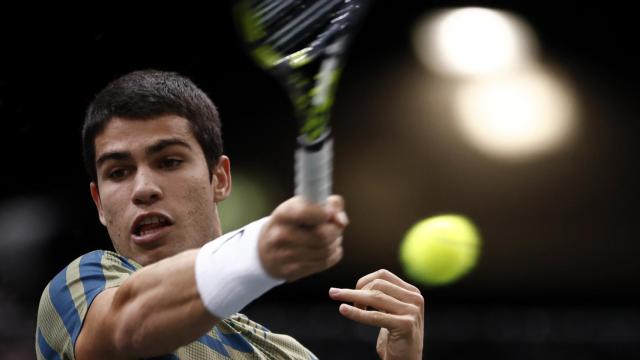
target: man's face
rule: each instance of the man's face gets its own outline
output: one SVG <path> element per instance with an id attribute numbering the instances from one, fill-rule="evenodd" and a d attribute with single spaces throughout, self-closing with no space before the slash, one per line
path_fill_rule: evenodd
<path id="1" fill-rule="evenodd" d="M 115 248 L 121 254 L 133 259 L 141 264 L 146 265 L 188 249 L 199 247 L 221 234 L 216 203 L 226 198 L 229 193 L 231 182 L 228 157 L 222 156 L 213 171 L 213 178 L 211 182 L 208 166 L 201 148 L 192 133 L 187 120 L 176 115 L 165 115 L 149 120 L 128 120 L 114 117 L 95 139 L 97 178 L 97 185 L 91 182 L 91 193 L 99 213 L 100 221 L 106 226 Z"/>

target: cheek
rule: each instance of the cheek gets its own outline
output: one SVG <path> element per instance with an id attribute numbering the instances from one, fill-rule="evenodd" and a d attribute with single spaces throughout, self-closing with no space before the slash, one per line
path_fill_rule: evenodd
<path id="1" fill-rule="evenodd" d="M 112 193 L 107 193 L 103 198 L 102 209 L 108 228 L 110 232 L 115 231 L 120 231 L 126 217 L 125 215 L 126 203 L 125 199 L 118 198 L 118 192 L 114 192 Z"/>
<path id="2" fill-rule="evenodd" d="M 191 187 L 188 191 L 187 190 L 186 199 L 189 203 L 193 204 L 193 208 L 189 211 L 197 213 L 204 212 L 210 213 L 214 209 L 213 195 L 209 186 L 204 185 Z"/>
<path id="3" fill-rule="evenodd" d="M 189 221 L 194 225 L 194 229 L 198 229 L 198 232 L 202 232 L 206 234 L 198 234 L 200 235 L 210 237 L 214 227 L 215 207 L 213 200 L 213 194 L 210 185 L 208 184 L 202 184 L 190 186 L 184 197 L 184 203 L 189 207 L 186 212 Z"/>
<path id="4" fill-rule="evenodd" d="M 114 247 L 118 253 L 128 254 L 126 247 L 128 234 L 129 232 L 125 220 L 124 211 L 120 208 L 115 206 L 111 207 L 103 207 L 104 214 L 106 222 L 107 231 Z"/>

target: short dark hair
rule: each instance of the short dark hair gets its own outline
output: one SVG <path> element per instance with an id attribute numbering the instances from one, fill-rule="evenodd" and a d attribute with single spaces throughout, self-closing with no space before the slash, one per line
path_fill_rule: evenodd
<path id="1" fill-rule="evenodd" d="M 95 139 L 104 129 L 111 119 L 116 117 L 134 120 L 147 120 L 159 116 L 171 114 L 186 118 L 190 124 L 191 131 L 204 152 L 211 176 L 214 168 L 222 154 L 223 149 L 220 120 L 216 107 L 206 94 L 187 78 L 176 73 L 153 70 L 144 70 L 129 73 L 111 82 L 97 95 L 88 107 L 82 131 L 84 164 L 91 180 L 97 183 L 97 171 L 95 161 Z"/>

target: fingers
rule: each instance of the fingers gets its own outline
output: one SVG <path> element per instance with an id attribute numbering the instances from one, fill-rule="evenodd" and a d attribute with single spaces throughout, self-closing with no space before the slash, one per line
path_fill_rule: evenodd
<path id="1" fill-rule="evenodd" d="M 391 330 L 395 329 L 401 331 L 413 329 L 421 329 L 423 325 L 424 309 L 424 299 L 416 287 L 407 283 L 392 273 L 386 270 L 379 270 L 360 279 L 355 289 L 345 289 L 331 288 L 329 294 L 332 299 L 352 303 L 356 306 L 344 304 L 340 305 L 340 313 L 353 320 L 364 324 L 382 327 Z"/>
<path id="2" fill-rule="evenodd" d="M 415 305 L 422 309 L 424 306 L 424 300 L 419 291 L 412 291 L 383 279 L 378 279 L 373 280 L 365 285 L 361 290 L 377 291 L 382 292 L 402 302 Z M 354 305 L 359 308 L 366 309 L 365 305 L 355 301 Z"/>
<path id="3" fill-rule="evenodd" d="M 320 205 L 310 203 L 301 197 L 298 196 L 290 199 L 284 202 L 277 207 L 272 214 L 272 220 L 298 226 L 315 226 L 327 222 L 330 218 L 332 214 Z"/>
<path id="4" fill-rule="evenodd" d="M 406 282 L 391 272 L 385 269 L 381 269 L 377 271 L 369 274 L 359 279 L 356 285 L 356 289 L 360 289 L 364 288 L 368 284 L 377 279 L 382 279 L 401 287 L 409 291 L 420 293 L 418 288 Z"/>
<path id="5" fill-rule="evenodd" d="M 276 208 L 263 230 L 259 243 L 259 253 L 262 264 L 269 274 L 275 277 L 293 281 L 305 276 L 325 270 L 333 266 L 342 259 L 343 254 L 342 243 L 344 230 L 348 223 L 342 197 L 333 195 L 329 197 L 324 204 L 316 204 L 308 201 L 300 196 L 289 199 Z"/>
<path id="6" fill-rule="evenodd" d="M 394 314 L 399 314 L 416 313 L 420 311 L 419 305 L 409 301 L 419 301 L 399 292 L 394 289 L 389 293 L 379 289 L 365 290 L 339 289 L 333 287 L 330 291 L 331 299 L 365 305 L 364 307 L 371 307 L 384 312 Z M 393 294 L 400 294 L 401 298 L 410 299 L 408 301 L 404 301 L 393 296 Z M 397 290 L 404 290 L 399 288 Z"/>
<path id="7" fill-rule="evenodd" d="M 325 207 L 329 209 L 333 213 L 329 220 L 344 229 L 349 223 L 349 220 L 344 209 L 344 200 L 341 196 L 335 195 L 331 195 L 327 200 Z"/>
<path id="8" fill-rule="evenodd" d="M 379 290 L 389 291 L 393 291 L 395 296 L 402 296 L 402 299 L 409 301 L 408 297 L 414 298 L 411 302 L 417 305 L 422 299 L 419 289 L 403 280 L 391 272 L 385 269 L 381 269 L 377 271 L 369 274 L 359 279 L 356 285 L 356 289 L 370 289 L 375 288 Z M 389 283 L 394 285 L 406 291 L 400 293 L 398 289 L 391 290 Z M 362 309 L 366 309 L 365 305 L 358 303 L 354 303 L 355 306 Z"/>
<path id="9" fill-rule="evenodd" d="M 417 323 L 412 316 L 383 313 L 378 311 L 366 311 L 347 304 L 341 304 L 338 311 L 344 316 L 352 320 L 363 324 L 382 328 L 398 330 L 402 331 L 404 333 L 410 333 L 416 331 Z"/>
<path id="10" fill-rule="evenodd" d="M 331 246 L 342 236 L 344 229 L 328 221 L 315 226 L 297 226 L 288 222 L 279 222 L 276 218 L 267 226 L 266 235 L 277 240 L 275 246 L 314 250 L 321 250 Z"/>
<path id="11" fill-rule="evenodd" d="M 342 246 L 338 246 L 328 251 L 327 251 L 326 255 L 313 257 L 308 259 L 307 263 L 309 264 L 309 271 L 306 273 L 310 274 L 322 271 L 330 268 L 337 264 L 343 257 L 343 250 Z"/>
<path id="12" fill-rule="evenodd" d="M 327 200 L 325 204 L 320 204 L 312 203 L 300 196 L 294 197 L 286 201 L 276 208 L 271 216 L 277 220 L 295 225 L 311 227 L 322 224 L 330 221 L 343 228 L 347 226 L 348 220 L 344 211 L 344 201 L 342 197 L 337 195 L 332 195 Z"/>

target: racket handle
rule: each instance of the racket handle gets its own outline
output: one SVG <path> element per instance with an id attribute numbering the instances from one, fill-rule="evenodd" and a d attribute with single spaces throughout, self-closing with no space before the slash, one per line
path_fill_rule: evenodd
<path id="1" fill-rule="evenodd" d="M 302 136 L 298 138 L 298 148 L 295 155 L 295 191 L 296 195 L 301 195 L 311 201 L 318 203 L 324 203 L 332 191 L 332 171 L 333 141 L 328 134 L 315 142 L 310 143 Z"/>

